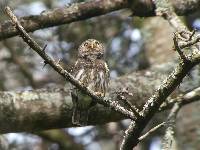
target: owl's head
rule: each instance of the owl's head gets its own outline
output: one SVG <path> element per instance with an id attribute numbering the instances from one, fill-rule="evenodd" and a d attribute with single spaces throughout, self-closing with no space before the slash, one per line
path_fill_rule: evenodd
<path id="1" fill-rule="evenodd" d="M 98 41 L 94 39 L 89 39 L 85 41 L 80 45 L 78 50 L 79 52 L 78 56 L 82 58 L 91 59 L 89 60 L 102 59 L 104 57 L 105 49 L 103 44 Z"/>

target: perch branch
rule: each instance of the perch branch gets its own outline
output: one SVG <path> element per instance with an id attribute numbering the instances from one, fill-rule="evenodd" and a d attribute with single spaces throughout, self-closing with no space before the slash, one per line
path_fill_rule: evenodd
<path id="1" fill-rule="evenodd" d="M 111 100 L 107 98 L 103 98 L 96 96 L 94 92 L 83 85 L 73 77 L 70 73 L 63 69 L 61 65 L 58 63 L 57 63 L 45 53 L 44 48 L 41 48 L 28 34 L 24 29 L 20 23 L 17 19 L 18 18 L 14 15 L 9 7 L 6 7 L 5 10 L 7 14 L 11 19 L 15 27 L 19 32 L 19 33 L 24 41 L 36 52 L 44 59 L 45 63 L 50 65 L 51 67 L 68 81 L 78 88 L 79 89 L 90 96 L 100 104 L 105 105 L 103 106 L 108 106 L 115 110 L 116 111 L 121 113 L 129 118 L 133 119 L 135 118 L 135 114 L 134 116 L 133 112 L 127 110 L 118 104 L 117 101 L 111 101 Z"/>
<path id="2" fill-rule="evenodd" d="M 74 127 L 71 121 L 72 109 L 73 104 L 72 103 L 70 95 L 70 90 L 59 89 L 55 88 L 56 89 L 44 89 L 29 91 L 15 92 L 17 91 L 4 92 L 0 92 L 0 123 L 1 121 L 0 128 L 0 133 L 21 132 L 30 132 L 50 129 Z M 113 122 L 128 118 L 118 113 L 106 107 L 100 105 L 96 105 L 91 111 L 88 122 L 89 125 L 99 125 L 111 122 Z M 172 108 L 175 103 L 180 103 L 180 106 L 186 105 L 193 102 L 200 100 L 200 88 L 196 89 L 176 99 L 170 100 L 165 105 L 160 107 L 161 111 Z M 141 107 L 140 101 L 137 101 L 138 105 Z M 111 89 L 115 87 L 115 85 L 111 85 Z M 142 92 L 136 96 L 140 95 L 144 96 Z M 145 99 L 145 97 L 141 97 L 141 100 Z M 120 82 L 128 81 L 127 79 Z M 152 88 L 150 85 L 148 88 Z M 143 85 L 140 86 L 144 87 Z M 148 92 L 151 93 L 151 91 Z"/>

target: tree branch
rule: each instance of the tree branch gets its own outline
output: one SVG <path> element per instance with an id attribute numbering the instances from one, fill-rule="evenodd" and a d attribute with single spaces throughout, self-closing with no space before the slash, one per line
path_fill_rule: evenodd
<path id="1" fill-rule="evenodd" d="M 36 108 L 38 108 L 37 111 L 34 111 L 33 115 L 29 114 L 28 118 L 25 117 L 26 125 L 28 121 L 30 122 L 31 122 L 31 126 L 30 126 L 26 128 L 29 128 L 24 130 L 31 130 L 29 129 L 35 130 L 45 128 L 53 128 L 58 125 L 50 123 L 50 127 L 46 124 L 48 121 L 52 122 L 52 118 L 50 117 L 48 120 L 47 117 L 49 112 L 44 113 L 45 108 L 42 108 L 43 105 L 40 105 L 40 107 L 37 106 Z M 66 73 L 59 64 L 56 64 L 52 59 L 48 57 L 41 47 L 32 41 L 26 32 L 22 30 L 20 31 L 23 31 L 22 38 L 25 38 L 26 42 L 27 42 L 32 45 L 34 49 L 39 51 L 40 56 L 42 56 L 48 64 L 53 64 L 54 68 L 59 69 L 57 70 L 62 70 L 60 73 L 65 77 Z M 59 123 L 59 124 L 58 128 L 65 127 L 68 125 L 71 126 L 71 109 L 70 109 L 71 107 L 65 103 L 64 104 L 62 103 L 62 105 L 58 105 L 58 114 L 57 118 L 59 119 L 61 117 L 62 119 L 62 123 Z M 104 114 L 108 112 L 110 112 L 108 116 L 108 118 L 116 119 L 120 118 L 119 116 L 121 115 L 117 114 L 117 116 L 113 115 L 113 114 L 109 108 L 106 112 L 104 108 Z M 89 123 L 94 123 L 97 118 L 97 115 L 95 115 L 95 120 L 93 116 L 90 118 L 89 119 Z M 99 117 L 98 119 L 98 123 L 102 122 L 105 123 L 104 120 L 105 122 L 106 117 L 103 117 L 103 119 Z M 76 83 L 77 81 L 72 79 L 74 78 L 69 74 L 66 75 L 69 76 L 72 81 Z M 39 122 L 40 122 L 42 126 L 36 125 L 33 121 Z M 24 129 L 23 127 L 20 126 L 19 128 L 13 128 L 16 129 L 18 132 L 22 128 Z M 15 24 L 18 29 L 20 28 L 19 24 Z M 76 84 L 82 88 L 85 88 L 78 83 Z M 45 123 L 40 121 L 43 121 L 43 117 L 44 119 L 43 114 L 45 117 Z M 36 120 L 34 119 L 36 116 L 39 118 L 39 121 L 36 118 Z M 33 97 L 35 96 L 28 95 L 28 97 Z M 27 113 L 27 107 L 25 110 L 25 113 Z M 64 116 L 59 116 L 61 115 L 59 114 L 64 114 Z M 135 87 L 136 84 L 131 84 Z M 140 77 L 141 79 L 141 75 L 137 77 L 139 78 Z M 131 82 L 136 82 L 136 80 L 135 80 Z M 61 102 L 67 102 L 65 100 Z M 57 106 L 55 105 L 51 103 L 53 106 Z M 68 114 L 66 114 L 62 112 L 66 112 Z M 93 111 L 91 114 L 95 114 Z M 63 117 L 66 115 L 68 115 L 67 117 Z M 48 108 L 47 110 L 52 110 Z M 31 115 L 33 118 L 30 118 Z M 71 100 L 70 98 L 70 102 L 71 104 Z M 42 112 L 40 111 L 38 110 L 42 110 Z M 39 116 L 38 117 L 37 115 L 39 114 Z M 40 116 L 41 113 L 42 115 L 42 116 Z M 51 113 L 50 113 L 51 115 L 53 114 Z M 112 116 L 112 117 L 110 116 L 111 114 Z M 57 119 L 56 123 L 58 121 Z M 134 78 L 129 78 L 132 79 Z M 126 83 L 128 82 L 123 82 Z M 139 85 L 138 82 L 137 84 Z M 64 97 L 66 96 L 61 96 Z M 101 106 L 100 108 L 102 109 Z M 122 85 L 121 83 L 120 85 Z M 135 91 L 137 91 L 136 89 Z M 40 95 L 39 97 L 41 97 Z M 113 107 L 115 107 L 114 105 Z M 55 119 L 54 117 L 53 119 Z M 31 119 L 33 119 L 32 121 Z M 21 124 L 20 122 L 19 124 Z M 28 36 L 28 39 L 27 37 Z M 66 122 L 67 121 L 69 122 Z"/>
<path id="2" fill-rule="evenodd" d="M 125 133 L 125 136 L 122 142 L 120 149 L 123 150 L 131 150 L 139 143 L 139 139 L 138 139 L 141 133 L 145 127 L 158 110 L 159 110 L 160 106 L 165 100 L 175 89 L 181 83 L 183 79 L 194 66 L 200 63 L 200 54 L 199 49 L 197 50 L 190 46 L 190 53 L 189 55 L 183 54 L 187 59 L 182 59 L 174 70 L 163 82 L 157 89 L 154 93 L 148 100 L 145 104 L 142 111 L 140 113 L 141 117 L 139 117 L 135 120 L 132 121 Z M 188 39 L 188 34 L 190 38 L 190 33 L 175 13 L 169 2 L 165 0 L 155 0 L 154 2 L 156 6 L 156 11 L 157 15 L 162 16 L 172 25 L 182 38 L 183 39 Z M 194 36 L 194 38 L 198 38 L 198 36 Z M 183 41 L 179 39 L 179 41 L 181 41 L 182 42 Z M 183 51 L 183 49 L 180 50 Z"/>
<path id="3" fill-rule="evenodd" d="M 132 0 L 130 6 L 128 0 L 96 0 L 94 1 L 79 3 L 70 5 L 72 6 L 67 6 L 63 8 L 59 8 L 48 11 L 44 11 L 39 15 L 34 15 L 23 17 L 19 19 L 20 22 L 27 32 L 31 32 L 35 31 L 39 29 L 56 26 L 64 24 L 68 24 L 73 22 L 91 18 L 92 17 L 103 15 L 114 11 L 130 7 L 134 12 L 133 16 L 139 16 L 143 17 L 148 16 L 155 16 L 155 10 L 153 9 L 149 9 L 152 7 L 145 7 L 147 5 L 153 5 L 151 1 L 151 4 L 146 4 L 145 1 L 139 1 L 139 5 L 137 0 Z M 200 5 L 200 0 L 178 0 L 174 2 L 173 0 L 169 0 L 173 2 L 173 6 L 178 14 L 181 15 L 193 12 L 199 9 Z M 1 40 L 15 36 L 19 34 L 17 30 L 13 27 L 11 22 L 9 21 L 5 21 L 5 22 L 0 24 L 0 40 Z M 143 8 L 139 9 L 138 5 Z M 147 8 L 148 9 L 143 9 L 144 7 Z"/>
<path id="4" fill-rule="evenodd" d="M 127 8 L 128 4 L 127 0 L 96 0 L 94 1 L 78 3 L 75 3 L 69 6 L 66 6 L 62 8 L 58 8 L 50 11 L 45 11 L 40 14 L 41 15 L 36 15 L 28 16 L 20 18 L 20 22 L 27 32 L 32 32 L 39 29 L 56 26 L 73 22 L 82 20 L 101 15 L 103 15 L 110 12 L 124 8 Z M 5 21 L 4 23 L 0 25 L 0 40 L 14 36 L 18 35 L 19 34 L 17 29 L 12 27 L 12 22 L 8 21 Z"/>
<path id="5" fill-rule="evenodd" d="M 5 10 L 8 15 L 11 19 L 13 23 L 13 24 L 19 32 L 19 33 L 24 41 L 25 42 L 36 52 L 44 59 L 44 63 L 47 64 L 48 64 L 65 79 L 71 83 L 75 86 L 80 90 L 98 102 L 98 103 L 111 108 L 120 113 L 128 117 L 129 118 L 134 119 L 135 117 L 134 113 L 133 112 L 126 109 L 122 106 L 116 101 L 112 101 L 111 99 L 105 98 L 100 97 L 96 95 L 95 94 L 93 91 L 86 87 L 73 77 L 70 73 L 63 69 L 61 65 L 57 62 L 48 56 L 44 50 L 44 48 L 42 48 L 31 38 L 18 21 L 15 15 L 14 15 L 9 7 L 6 7 Z"/>
<path id="6" fill-rule="evenodd" d="M 71 122 L 72 108 L 73 104 L 71 100 L 70 91 L 69 89 L 61 89 L 56 88 L 52 89 L 45 89 L 29 91 L 15 92 L 0 92 L 0 129 L 0 133 L 17 132 L 22 132 L 26 131 L 28 132 L 58 128 L 74 127 Z M 144 102 L 153 91 L 157 85 L 159 85 L 162 79 L 159 79 L 158 76 L 164 76 L 158 73 L 156 75 L 147 71 L 152 76 L 145 76 L 143 72 L 134 73 L 128 76 L 125 76 L 111 82 L 109 93 L 109 97 L 114 97 L 113 90 L 117 88 L 121 88 L 125 86 L 125 84 L 131 85 L 129 90 L 135 94 L 130 99 L 132 104 L 142 107 Z M 120 114 L 113 111 L 109 108 L 98 105 L 96 107 L 92 108 L 90 112 L 88 121 L 89 125 L 98 125 L 110 122 L 117 121 L 127 118 Z M 200 88 L 198 88 L 184 95 L 184 90 L 176 93 L 177 99 L 168 100 L 159 110 L 162 111 L 167 109 L 171 109 L 175 103 L 179 102 L 181 106 L 200 100 Z M 196 81 L 191 81 L 190 85 Z M 155 80 L 157 82 L 151 82 Z"/>
<path id="7" fill-rule="evenodd" d="M 139 141 L 142 141 L 143 140 L 154 132 L 161 128 L 162 127 L 166 125 L 166 122 L 163 122 L 157 125 L 151 129 L 146 133 L 140 137 L 139 136 Z"/>
<path id="8" fill-rule="evenodd" d="M 176 87 L 180 84 L 182 80 L 191 68 L 198 64 L 200 60 L 199 54 L 196 54 L 192 53 L 195 54 L 190 56 L 192 56 L 187 63 L 183 62 L 180 62 L 178 66 L 175 70 L 164 82 L 158 89 L 155 93 L 148 101 L 141 112 L 141 117 L 136 118 L 129 112 L 125 115 L 127 116 L 133 120 L 128 130 L 127 135 L 122 145 L 122 149 L 132 149 L 138 142 L 138 138 L 145 126 L 152 117 L 157 111 L 162 103 Z M 20 27 L 20 23 L 15 20 L 17 18 L 12 17 L 14 23 L 15 23 L 16 27 L 20 32 L 21 30 L 22 37 L 29 45 L 38 47 L 38 52 L 40 55 L 42 57 L 56 70 L 63 76 L 86 93 L 97 100 L 101 103 L 102 103 L 102 99 L 104 105 L 109 105 L 116 110 L 119 111 L 124 114 L 125 113 L 120 107 L 120 109 L 116 109 L 116 104 L 97 97 L 90 91 L 86 88 L 85 88 L 78 82 L 74 80 L 72 76 L 65 71 L 63 72 L 62 68 L 59 64 L 55 64 L 55 61 L 48 57 L 37 44 L 37 43 L 33 44 L 34 42 L 30 37 L 28 38 L 27 39 L 28 35 L 24 30 L 24 34 L 22 28 Z M 137 139 L 133 142 L 132 139 Z M 131 141 L 131 146 L 130 144 Z"/>
<path id="9" fill-rule="evenodd" d="M 180 94 L 180 96 L 178 96 L 174 99 L 170 99 L 167 101 L 166 101 L 161 105 L 160 110 L 161 111 L 167 109 L 168 109 L 168 107 L 172 108 L 175 103 L 179 103 L 179 106 L 182 107 L 184 105 L 188 104 L 192 102 L 198 101 L 200 98 L 200 87 L 199 87 L 195 89 L 190 92 L 188 92 L 188 93 L 184 95 Z"/>

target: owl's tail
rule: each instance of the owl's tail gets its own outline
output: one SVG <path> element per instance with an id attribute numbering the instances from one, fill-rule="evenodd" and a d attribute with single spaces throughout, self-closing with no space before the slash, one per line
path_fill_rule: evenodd
<path id="1" fill-rule="evenodd" d="M 87 110 L 83 110 L 77 109 L 75 106 L 73 109 L 72 123 L 76 125 L 83 126 L 87 125 L 88 121 L 88 119 L 89 111 Z"/>
<path id="2" fill-rule="evenodd" d="M 71 95 L 72 97 L 73 107 L 72 122 L 74 125 L 83 126 L 84 126 L 88 124 L 88 120 L 89 112 L 90 108 L 96 104 L 96 102 L 92 101 L 91 100 L 90 96 L 89 99 L 86 97 L 82 98 L 80 102 L 79 98 L 78 100 L 77 93 L 75 95 L 72 91 Z M 80 94 L 79 95 L 80 97 Z"/>

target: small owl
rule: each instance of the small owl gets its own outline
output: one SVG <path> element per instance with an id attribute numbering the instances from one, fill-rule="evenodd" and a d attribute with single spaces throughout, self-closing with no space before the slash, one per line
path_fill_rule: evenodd
<path id="1" fill-rule="evenodd" d="M 109 70 L 105 61 L 104 62 L 104 57 L 105 49 L 102 43 L 94 39 L 89 39 L 87 40 L 81 44 L 78 50 L 78 58 L 72 70 L 72 74 L 75 78 L 75 79 L 81 81 L 79 82 L 96 93 L 97 94 L 95 95 L 104 97 L 108 86 L 109 78 Z M 87 125 L 88 120 L 88 116 L 90 108 L 96 104 L 94 100 L 90 97 L 83 93 L 75 87 L 73 87 L 71 93 L 73 105 L 73 110 L 72 123 L 76 125 L 82 126 Z"/>

